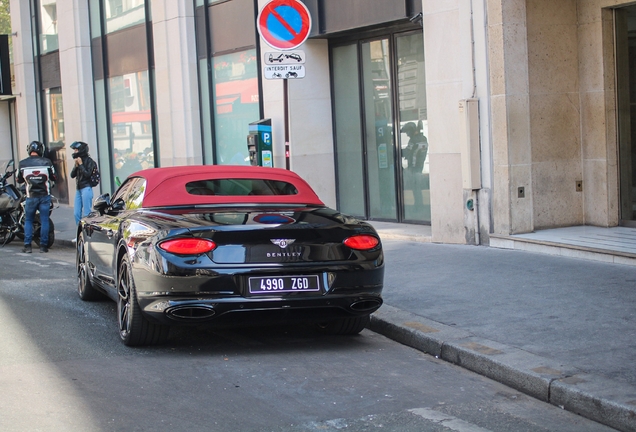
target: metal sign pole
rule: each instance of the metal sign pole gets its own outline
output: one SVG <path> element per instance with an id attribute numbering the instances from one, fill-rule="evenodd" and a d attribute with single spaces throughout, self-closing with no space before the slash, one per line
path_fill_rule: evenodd
<path id="1" fill-rule="evenodd" d="M 297 79 L 305 77 L 305 56 L 304 51 L 290 52 L 303 44 L 307 39 L 311 30 L 312 21 L 310 11 L 303 2 L 298 0 L 270 0 L 261 9 L 257 17 L 257 28 L 262 40 L 276 50 L 284 51 L 265 53 L 264 59 L 266 65 L 263 71 L 265 79 L 283 79 L 284 99 L 285 157 L 286 169 L 290 170 L 289 116 L 288 79 Z"/>
<path id="2" fill-rule="evenodd" d="M 290 156 L 289 133 L 289 120 L 288 97 L 288 79 L 283 79 L 283 87 L 284 93 L 283 97 L 284 101 L 284 110 L 285 144 L 285 157 L 286 169 L 290 171 Z"/>

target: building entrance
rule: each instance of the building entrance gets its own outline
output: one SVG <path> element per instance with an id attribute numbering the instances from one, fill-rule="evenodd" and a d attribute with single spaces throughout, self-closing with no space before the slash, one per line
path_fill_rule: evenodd
<path id="1" fill-rule="evenodd" d="M 636 5 L 615 9 L 616 54 L 617 91 L 618 113 L 619 156 L 620 188 L 620 225 L 636 227 Z"/>
<path id="2" fill-rule="evenodd" d="M 385 35 L 365 40 L 357 40 L 332 46 L 333 90 L 339 209 L 343 212 L 368 219 L 406 222 L 431 223 L 428 174 L 428 125 L 426 105 L 426 86 L 424 68 L 423 36 L 421 31 Z"/>

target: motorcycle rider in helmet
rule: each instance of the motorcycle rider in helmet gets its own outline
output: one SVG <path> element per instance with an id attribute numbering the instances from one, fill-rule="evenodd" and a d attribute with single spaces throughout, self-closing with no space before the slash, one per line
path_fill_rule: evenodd
<path id="1" fill-rule="evenodd" d="M 50 159 L 44 157 L 45 148 L 44 144 L 39 141 L 32 141 L 27 147 L 27 152 L 30 156 L 20 161 L 17 182 L 26 184 L 25 219 L 25 226 L 24 247 L 21 252 L 30 253 L 32 250 L 31 243 L 33 236 L 33 224 L 36 212 L 39 211 L 41 224 L 40 237 L 40 252 L 48 252 L 49 228 L 49 224 L 51 201 L 51 189 L 57 179 L 53 164 Z"/>
<path id="2" fill-rule="evenodd" d="M 76 179 L 76 192 L 74 204 L 74 215 L 76 224 L 78 224 L 81 218 L 89 214 L 92 206 L 93 195 L 93 191 L 90 180 L 93 169 L 97 166 L 95 161 L 88 155 L 89 147 L 87 143 L 78 141 L 72 143 L 70 147 L 73 151 L 72 157 L 75 163 L 69 177 Z"/>
<path id="3" fill-rule="evenodd" d="M 422 131 L 421 119 L 416 126 L 416 122 L 408 122 L 401 128 L 401 132 L 406 134 L 409 138 L 407 146 L 402 149 L 402 155 L 406 160 L 408 168 L 404 171 L 405 187 L 413 191 L 415 212 L 420 213 L 424 205 L 422 193 L 423 185 L 423 169 L 428 150 L 428 142 Z"/>

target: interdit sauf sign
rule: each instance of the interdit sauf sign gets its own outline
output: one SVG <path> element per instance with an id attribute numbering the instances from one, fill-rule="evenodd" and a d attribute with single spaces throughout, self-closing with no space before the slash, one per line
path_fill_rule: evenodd
<path id="1" fill-rule="evenodd" d="M 270 47 L 281 51 L 266 52 L 264 57 L 265 63 L 263 71 L 265 79 L 300 79 L 305 77 L 305 54 L 303 50 L 295 50 L 306 41 L 311 30 L 311 17 L 308 9 L 303 3 L 297 0 L 270 0 L 261 10 L 257 18 L 257 28 L 262 38 Z"/>

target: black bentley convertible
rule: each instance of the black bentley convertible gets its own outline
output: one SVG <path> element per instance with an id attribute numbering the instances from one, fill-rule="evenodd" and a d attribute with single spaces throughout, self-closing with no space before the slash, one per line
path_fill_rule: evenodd
<path id="1" fill-rule="evenodd" d="M 171 325 L 208 323 L 217 326 L 242 326 L 302 322 L 315 324 L 325 331 L 336 334 L 357 334 L 368 324 L 370 314 L 382 305 L 384 258 L 379 236 L 371 225 L 326 207 L 306 182 L 293 172 L 281 169 L 246 166 L 186 166 L 143 170 L 131 175 L 111 197 L 107 194 L 96 198 L 92 213 L 80 222 L 77 234 L 77 252 L 78 294 L 82 300 L 94 300 L 105 295 L 116 302 L 120 337 L 124 344 L 131 346 L 161 343 L 166 340 Z"/>

